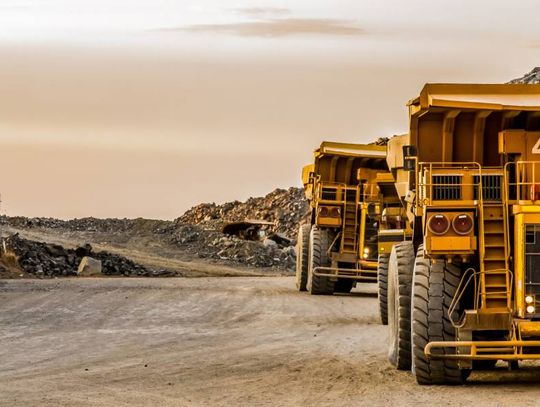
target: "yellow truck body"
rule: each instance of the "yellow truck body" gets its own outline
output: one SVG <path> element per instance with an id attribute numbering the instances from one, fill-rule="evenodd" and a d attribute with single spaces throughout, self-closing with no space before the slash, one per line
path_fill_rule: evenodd
<path id="1" fill-rule="evenodd" d="M 540 85 L 505 85 L 427 84 L 418 97 L 409 102 L 409 133 L 389 141 L 387 161 L 395 180 L 395 188 L 406 210 L 408 222 L 414 231 L 412 244 L 394 248 L 396 261 L 406 265 L 390 264 L 390 278 L 394 278 L 393 300 L 400 297 L 399 289 L 405 292 L 409 281 L 411 330 L 408 345 L 399 339 L 408 333 L 393 327 L 390 353 L 392 362 L 401 368 L 412 365 L 419 384 L 461 383 L 473 368 L 491 366 L 502 359 L 515 368 L 519 360 L 540 359 Z M 403 323 L 399 314 L 408 312 L 397 306 L 392 311 L 391 324 Z M 417 258 L 412 265 L 403 260 L 412 256 Z M 443 292 L 440 299 L 435 298 L 436 292 Z"/>

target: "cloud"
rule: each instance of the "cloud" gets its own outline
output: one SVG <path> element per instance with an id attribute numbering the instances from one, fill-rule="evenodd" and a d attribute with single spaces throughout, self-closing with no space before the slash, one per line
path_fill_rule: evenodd
<path id="1" fill-rule="evenodd" d="M 234 9 L 237 13 L 253 18 L 257 18 L 273 16 L 280 16 L 287 15 L 291 13 L 290 9 L 286 8 L 272 7 L 247 7 L 245 8 L 238 8 Z"/>
<path id="2" fill-rule="evenodd" d="M 308 19 L 286 18 L 275 18 L 260 21 L 222 24 L 202 24 L 179 28 L 163 29 L 159 31 L 186 31 L 198 33 L 217 33 L 251 37 L 283 37 L 301 35 L 347 36 L 354 36 L 363 35 L 367 32 L 351 21 L 334 19 Z"/>

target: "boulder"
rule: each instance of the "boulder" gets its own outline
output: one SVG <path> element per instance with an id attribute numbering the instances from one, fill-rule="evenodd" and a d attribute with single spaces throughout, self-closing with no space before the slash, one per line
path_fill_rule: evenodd
<path id="1" fill-rule="evenodd" d="M 77 273 L 80 276 L 93 276 L 102 275 L 102 263 L 101 261 L 85 255 L 82 259 L 79 265 Z"/>

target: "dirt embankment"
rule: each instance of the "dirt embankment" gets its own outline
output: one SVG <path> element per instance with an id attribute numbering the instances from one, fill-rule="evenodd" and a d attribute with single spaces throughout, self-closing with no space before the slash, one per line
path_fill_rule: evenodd
<path id="1" fill-rule="evenodd" d="M 148 275 L 158 272 L 189 275 L 194 268 L 193 263 L 240 268 L 252 275 L 254 268 L 259 273 L 274 273 L 293 272 L 295 265 L 295 252 L 294 248 L 297 225 L 306 216 L 308 208 L 301 189 L 291 188 L 287 190 L 276 190 L 264 197 L 252 198 L 245 202 L 232 202 L 221 205 L 203 204 L 196 206 L 174 221 L 142 219 L 107 219 L 85 218 L 66 221 L 48 218 L 2 217 L 0 221 L 4 234 L 17 233 L 24 238 L 63 246 L 65 250 L 88 243 L 101 251 L 109 251 L 126 257 L 151 270 L 147 272 L 129 272 L 128 275 Z M 265 241 L 250 241 L 223 233 L 222 229 L 226 222 L 241 221 L 246 219 L 256 219 L 274 223 L 273 227 L 267 225 L 267 232 L 288 236 L 291 240 Z M 63 275 L 56 271 L 53 263 L 43 270 L 43 275 Z M 187 266 L 171 264 L 170 259 L 192 263 Z"/>

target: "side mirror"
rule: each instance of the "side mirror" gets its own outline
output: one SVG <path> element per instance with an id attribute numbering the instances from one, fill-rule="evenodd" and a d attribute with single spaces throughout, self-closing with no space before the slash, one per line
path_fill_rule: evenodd
<path id="1" fill-rule="evenodd" d="M 406 157 L 408 158 L 404 158 L 403 167 L 403 168 L 405 171 L 414 172 L 416 168 L 416 158 L 414 157 Z"/>
<path id="2" fill-rule="evenodd" d="M 401 148 L 403 148 L 403 157 L 405 158 L 412 157 L 416 157 L 418 153 L 417 152 L 417 147 L 413 145 L 405 145 Z"/>
<path id="3" fill-rule="evenodd" d="M 403 169 L 410 172 L 415 171 L 416 167 L 416 162 L 417 150 L 416 146 L 412 145 L 405 145 L 401 148 L 403 148 Z"/>

